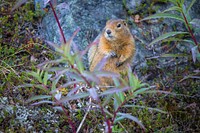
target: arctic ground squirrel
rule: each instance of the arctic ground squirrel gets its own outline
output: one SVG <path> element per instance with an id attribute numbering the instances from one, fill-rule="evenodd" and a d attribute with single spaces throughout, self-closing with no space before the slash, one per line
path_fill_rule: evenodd
<path id="1" fill-rule="evenodd" d="M 112 72 L 119 74 L 123 74 L 127 72 L 128 68 L 128 64 L 131 64 L 135 53 L 135 41 L 131 33 L 125 20 L 119 19 L 111 19 L 106 22 L 106 25 L 102 32 L 99 36 L 99 41 L 97 45 L 93 45 L 89 50 L 88 52 L 89 68 L 90 71 L 94 71 L 97 65 L 103 58 L 107 57 L 106 63 L 105 64 L 102 69 L 102 70 Z M 107 86 L 112 86 L 115 84 L 114 83 L 112 79 L 113 78 L 103 77 L 99 80 L 101 81 L 101 86 L 105 86 L 103 88 Z"/>

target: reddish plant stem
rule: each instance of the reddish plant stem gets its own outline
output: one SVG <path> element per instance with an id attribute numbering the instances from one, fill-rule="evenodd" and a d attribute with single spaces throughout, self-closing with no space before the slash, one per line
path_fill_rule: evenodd
<path id="1" fill-rule="evenodd" d="M 192 38 L 195 43 L 195 44 L 198 48 L 199 53 L 200 51 L 200 46 L 199 48 L 198 43 L 190 27 L 187 19 L 184 13 L 182 11 L 182 14 L 186 23 L 187 26 L 190 34 Z"/>
<path id="2" fill-rule="evenodd" d="M 58 25 L 61 35 L 65 44 L 66 44 L 66 40 L 62 29 L 59 21 L 54 9 L 52 4 L 50 0 L 49 4 L 50 2 L 50 6 L 52 9 L 53 13 Z M 103 109 L 103 108 L 100 104 L 99 102 L 100 107 L 106 121 L 108 128 L 108 132 L 111 133 L 112 133 L 111 124 L 109 119 L 107 119 L 106 114 Z M 76 133 L 75 127 L 73 123 L 69 117 L 69 115 L 65 108 L 64 108 L 62 104 L 61 106 L 66 115 L 67 117 L 68 115 L 68 120 L 70 125 L 71 125 L 73 132 Z M 86 78 L 82 75 L 78 69 L 74 68 L 75 67 L 71 64 L 72 69 L 74 69 L 77 73 L 81 75 L 81 76 L 85 81 L 90 88 L 92 87 L 92 86 Z M 73 86 L 76 87 L 76 84 Z"/>
<path id="3" fill-rule="evenodd" d="M 200 46 L 199 48 L 198 43 L 189 25 L 189 23 L 183 11 L 181 11 L 182 16 L 183 15 L 185 23 L 186 23 L 187 27 L 191 37 L 192 37 L 193 40 L 198 49 L 199 53 L 200 51 Z M 180 4 L 178 2 L 178 6 L 181 8 Z"/>
<path id="4" fill-rule="evenodd" d="M 86 83 L 91 89 L 92 87 L 92 86 L 89 81 L 88 81 L 86 77 L 84 77 L 78 69 L 74 67 L 73 65 L 69 60 L 68 62 L 70 66 L 73 66 L 72 68 L 73 69 L 77 72 Z M 62 55 L 63 57 L 67 59 L 68 58 L 64 55 Z"/>
<path id="5" fill-rule="evenodd" d="M 62 108 L 64 112 L 67 117 L 67 120 L 69 121 L 67 121 L 71 127 L 73 132 L 74 133 L 76 133 L 76 131 L 74 123 L 72 121 L 68 112 L 62 104 L 63 103 L 61 103 L 56 104 L 62 107 L 60 108 Z M 55 98 L 57 97 L 54 97 L 56 101 L 57 102 L 59 101 Z"/>
<path id="6" fill-rule="evenodd" d="M 114 114 L 113 118 L 111 122 L 112 122 L 111 125 L 111 127 L 114 123 L 114 121 L 116 117 L 117 113 L 121 107 L 125 104 L 127 100 L 125 100 L 125 101 L 121 103 L 121 104 L 114 113 Z"/>
<path id="7" fill-rule="evenodd" d="M 61 36 L 63 40 L 64 44 L 66 44 L 66 37 L 65 39 L 64 33 L 60 24 L 59 20 L 55 11 L 51 2 L 52 1 L 49 1 L 50 5 L 50 7 L 51 7 L 55 18 L 59 28 L 61 35 Z M 76 84 L 74 84 L 74 88 L 76 88 Z M 72 68 L 75 68 L 73 67 L 75 66 L 71 65 Z"/>
<path id="8" fill-rule="evenodd" d="M 74 124 L 70 118 L 68 111 L 66 110 L 62 104 L 59 106 L 61 106 L 66 115 L 68 119 L 68 121 L 71 127 L 72 127 L 73 133 L 76 133 L 76 130 Z"/>
<path id="9" fill-rule="evenodd" d="M 112 126 L 109 119 L 107 119 L 105 111 L 103 109 L 102 104 L 101 106 L 100 102 L 98 102 L 102 113 L 107 124 L 108 129 L 108 133 L 112 133 L 112 131 L 111 126 Z"/>
<path id="10" fill-rule="evenodd" d="M 58 18 L 55 11 L 53 6 L 50 0 L 49 3 L 52 10 L 57 23 L 62 37 L 64 44 L 66 44 L 66 38 L 65 37 L 62 29 Z"/>
<path id="11" fill-rule="evenodd" d="M 57 105 L 61 106 L 63 110 L 67 117 L 67 119 L 69 123 L 69 124 L 71 127 L 73 131 L 73 133 L 76 133 L 76 130 L 74 124 L 70 118 L 70 116 L 68 112 L 62 104 L 63 103 L 58 103 Z M 44 88 L 48 90 L 48 87 L 45 85 L 43 85 Z M 58 101 L 56 97 L 55 96 L 54 98 L 57 103 Z M 54 96 L 52 94 L 49 95 Z"/>

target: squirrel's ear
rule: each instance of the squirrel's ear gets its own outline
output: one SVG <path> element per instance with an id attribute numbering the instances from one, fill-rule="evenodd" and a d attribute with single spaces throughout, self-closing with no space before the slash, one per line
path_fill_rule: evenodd
<path id="1" fill-rule="evenodd" d="M 106 24 L 106 25 L 110 23 L 112 20 L 113 19 L 111 19 L 107 21 Z"/>

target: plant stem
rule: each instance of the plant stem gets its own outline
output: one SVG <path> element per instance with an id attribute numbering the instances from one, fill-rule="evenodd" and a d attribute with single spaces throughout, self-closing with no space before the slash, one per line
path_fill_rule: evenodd
<path id="1" fill-rule="evenodd" d="M 111 126 L 112 126 L 109 119 L 107 119 L 106 114 L 100 102 L 98 102 L 102 113 L 107 124 L 108 129 L 108 133 L 112 133 L 112 131 Z"/>
<path id="2" fill-rule="evenodd" d="M 197 47 L 199 52 L 200 52 L 200 46 L 199 48 L 198 43 L 191 29 L 188 21 L 186 17 L 186 16 L 182 10 L 181 13 L 183 15 L 185 23 L 186 23 L 188 30 L 194 42 Z M 177 5 L 181 8 L 180 4 Z"/>
<path id="3" fill-rule="evenodd" d="M 111 127 L 114 123 L 114 121 L 116 117 L 117 113 L 122 106 L 127 102 L 127 100 L 123 100 L 125 101 L 121 103 L 121 104 L 114 113 L 114 114 L 113 118 L 111 122 Z"/>
<path id="4" fill-rule="evenodd" d="M 66 44 L 66 38 L 65 37 L 62 29 L 58 18 L 55 11 L 53 6 L 50 0 L 49 3 L 52 10 L 57 23 L 61 34 L 62 39 L 63 39 L 64 44 Z"/>
<path id="5" fill-rule="evenodd" d="M 76 133 L 76 130 L 74 124 L 70 118 L 68 111 L 66 110 L 62 104 L 60 105 L 68 118 L 68 121 L 71 127 L 72 127 L 73 133 Z"/>
<path id="6" fill-rule="evenodd" d="M 61 107 L 64 112 L 66 116 L 68 121 L 67 121 L 71 127 L 73 132 L 73 133 L 77 133 L 76 132 L 75 126 L 70 117 L 69 113 L 62 104 L 63 103 L 58 103 L 57 105 L 61 106 Z M 58 101 L 58 100 L 55 96 L 54 98 L 57 103 Z M 54 96 L 51 94 L 50 94 L 50 95 Z"/>

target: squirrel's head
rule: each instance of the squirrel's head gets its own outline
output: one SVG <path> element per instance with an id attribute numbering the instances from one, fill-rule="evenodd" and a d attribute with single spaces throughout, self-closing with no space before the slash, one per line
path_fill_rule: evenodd
<path id="1" fill-rule="evenodd" d="M 104 29 L 104 35 L 107 40 L 111 41 L 115 41 L 122 40 L 130 36 L 130 32 L 127 24 L 125 21 L 126 20 L 118 19 L 110 19 L 112 20 L 108 20 L 106 23 L 106 25 Z"/>

